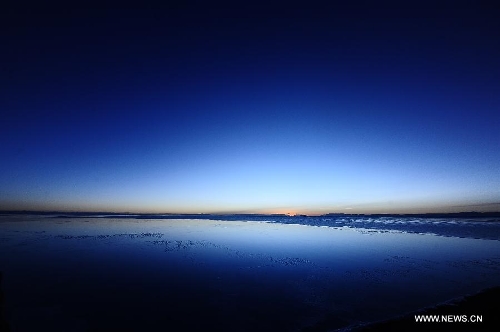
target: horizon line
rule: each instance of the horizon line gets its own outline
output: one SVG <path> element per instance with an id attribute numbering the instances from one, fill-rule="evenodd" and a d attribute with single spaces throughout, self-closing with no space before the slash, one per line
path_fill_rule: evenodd
<path id="1" fill-rule="evenodd" d="M 120 212 L 102 211 L 74 211 L 42 210 L 4 210 L 0 209 L 0 214 L 65 214 L 94 215 L 98 214 L 107 215 L 149 216 L 191 216 L 195 215 L 200 216 L 214 216 L 218 215 L 227 216 L 242 216 L 246 215 L 263 216 L 275 216 L 298 217 L 316 217 L 342 215 L 346 216 L 428 216 L 465 215 L 475 215 L 500 216 L 500 211 L 489 211 L 485 212 L 475 211 L 449 212 L 432 212 L 410 213 L 355 213 L 331 212 L 320 214 L 284 213 L 246 213 L 238 212 L 234 213 L 228 212 L 213 212 L 209 213 L 205 212 L 193 213 L 157 212 L 136 212 L 124 211 Z"/>

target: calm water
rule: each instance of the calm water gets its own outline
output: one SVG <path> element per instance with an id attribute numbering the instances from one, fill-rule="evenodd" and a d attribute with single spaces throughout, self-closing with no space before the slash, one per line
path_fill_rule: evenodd
<path id="1" fill-rule="evenodd" d="M 402 231 L 405 223 L 395 230 L 385 227 L 356 228 L 297 225 L 267 222 L 202 220 L 149 219 L 54 218 L 35 216 L 2 216 L 0 220 L 0 268 L 4 276 L 5 310 L 13 331 L 140 331 L 182 326 L 184 330 L 295 331 L 318 323 L 328 318 L 335 328 L 386 318 L 500 284 L 500 244 L 498 240 L 409 233 Z M 479 235 L 483 231 L 480 224 L 466 229 L 477 227 Z"/>

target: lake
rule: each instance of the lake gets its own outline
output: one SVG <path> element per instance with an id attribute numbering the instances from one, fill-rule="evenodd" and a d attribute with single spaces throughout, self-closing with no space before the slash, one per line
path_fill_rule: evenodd
<path id="1" fill-rule="evenodd" d="M 332 329 L 350 327 L 395 316 L 486 288 L 500 285 L 500 247 L 498 223 L 454 220 L 448 221 L 404 220 L 398 223 L 374 219 L 365 223 L 359 221 L 316 225 L 285 223 L 268 220 L 159 219 L 63 217 L 29 215 L 0 216 L 0 270 L 3 274 L 4 310 L 12 331 L 121 331 L 176 330 L 181 326 L 182 330 L 255 331 L 298 331 L 326 323 Z M 432 234 L 432 227 L 467 230 L 468 236 L 457 236 L 453 231 L 445 234 Z M 413 231 L 415 225 L 430 225 L 435 224 L 417 232 Z"/>

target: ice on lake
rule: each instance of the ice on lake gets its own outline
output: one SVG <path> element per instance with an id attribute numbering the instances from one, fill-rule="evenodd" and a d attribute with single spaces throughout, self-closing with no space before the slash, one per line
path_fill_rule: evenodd
<path id="1" fill-rule="evenodd" d="M 181 326 L 183 330 L 296 331 L 328 321 L 331 328 L 340 328 L 391 317 L 500 284 L 500 241 L 489 238 L 458 237 L 403 232 L 399 223 L 397 227 L 330 227 L 286 223 L 181 219 L 79 218 L 52 218 L 40 216 L 2 216 L 0 220 L 0 269 L 3 273 L 3 290 L 5 294 L 5 311 L 9 322 L 15 331 L 141 331 Z"/>

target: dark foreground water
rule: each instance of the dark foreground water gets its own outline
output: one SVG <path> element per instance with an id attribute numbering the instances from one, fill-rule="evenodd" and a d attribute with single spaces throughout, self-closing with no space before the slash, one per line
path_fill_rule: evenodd
<path id="1" fill-rule="evenodd" d="M 351 327 L 362 323 L 385 319 L 489 287 L 500 286 L 500 229 L 497 224 L 454 220 L 441 221 L 411 220 L 390 223 L 372 219 L 368 227 L 339 225 L 335 227 L 286 224 L 273 222 L 200 220 L 188 219 L 52 218 L 45 216 L 1 216 L 0 221 L 0 269 L 3 273 L 4 310 L 12 331 L 242 331 L 299 331 L 308 327 L 321 326 L 328 319 L 328 329 Z M 467 237 L 456 237 L 453 231 L 440 235 L 412 232 L 416 226 L 433 224 L 438 229 L 466 229 Z"/>

